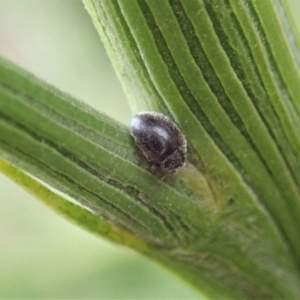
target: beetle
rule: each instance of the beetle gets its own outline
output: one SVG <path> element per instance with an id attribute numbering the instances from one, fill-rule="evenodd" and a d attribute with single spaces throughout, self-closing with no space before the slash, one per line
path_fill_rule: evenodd
<path id="1" fill-rule="evenodd" d="M 154 167 L 160 167 L 164 173 L 170 175 L 174 174 L 185 165 L 187 148 L 186 138 L 176 124 L 163 114 L 152 112 L 140 112 L 132 118 L 130 127 L 132 136 L 134 137 L 136 144 L 142 152 L 148 161 L 152 163 Z"/>

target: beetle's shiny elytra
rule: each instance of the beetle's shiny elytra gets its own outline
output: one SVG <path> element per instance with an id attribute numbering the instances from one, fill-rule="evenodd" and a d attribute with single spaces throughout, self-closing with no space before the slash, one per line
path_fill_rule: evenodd
<path id="1" fill-rule="evenodd" d="M 186 155 L 186 138 L 174 122 L 162 114 L 153 112 L 141 112 L 133 117 L 131 123 L 131 132 L 137 145 L 141 150 L 149 162 L 150 161 L 154 166 L 158 166 L 167 174 L 174 174 L 185 165 Z"/>

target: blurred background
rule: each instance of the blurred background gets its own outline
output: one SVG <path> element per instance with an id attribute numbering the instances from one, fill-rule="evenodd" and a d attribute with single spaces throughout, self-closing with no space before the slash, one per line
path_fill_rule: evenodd
<path id="1" fill-rule="evenodd" d="M 183 282 L 157 265 L 127 249 L 109 243 L 96 237 L 61 218 L 33 198 L 0 174 L 0 299 L 69 298 L 85 299 L 89 298 L 108 299 L 199 299 L 199 295 Z M 126 124 L 130 122 L 131 114 L 123 92 L 94 27 L 80 0 L 0 0 L 0 53 L 43 79 Z M 300 29 L 300 0 L 289 0 L 290 8 Z"/>

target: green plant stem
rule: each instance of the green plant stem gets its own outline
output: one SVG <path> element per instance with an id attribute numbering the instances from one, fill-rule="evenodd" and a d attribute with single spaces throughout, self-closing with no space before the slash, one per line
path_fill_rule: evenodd
<path id="1" fill-rule="evenodd" d="M 133 112 L 149 109 L 166 113 L 176 121 L 186 134 L 193 158 L 193 163 L 204 176 L 213 196 L 215 215 L 210 214 L 212 227 L 217 225 L 218 229 L 213 235 L 217 240 L 214 252 L 237 265 L 249 275 L 263 279 L 246 261 L 242 262 L 239 250 L 228 252 L 231 243 L 244 240 L 236 231 L 235 219 L 242 229 L 243 235 L 254 230 L 252 220 L 260 215 L 268 224 L 260 224 L 259 228 L 272 231 L 283 243 L 292 258 L 294 267 L 299 270 L 300 262 L 300 241 L 298 237 L 300 226 L 300 200 L 299 196 L 300 176 L 300 119 L 298 98 L 300 82 L 299 70 L 297 66 L 299 51 L 294 40 L 285 36 L 290 26 L 280 1 L 265 1 L 205 0 L 201 1 L 159 0 L 83 0 L 111 58 L 113 64 L 128 95 Z M 267 241 L 274 241 L 272 237 L 267 233 Z M 221 238 L 223 234 L 228 238 L 227 242 Z M 223 231 L 219 237 L 218 230 Z M 233 205 L 233 211 L 228 212 Z M 272 285 L 272 279 L 267 283 Z"/>
<path id="2" fill-rule="evenodd" d="M 174 271 L 210 298 L 233 299 L 298 299 L 300 295 L 300 242 L 298 235 L 300 228 L 300 200 L 299 196 L 300 170 L 299 107 L 297 96 L 300 83 L 295 54 L 297 50 L 284 35 L 283 17 L 279 1 L 261 1 L 207 0 L 203 1 L 155 0 L 84 0 L 85 4 L 106 46 L 131 102 L 134 111 L 150 109 L 163 112 L 175 120 L 188 137 L 188 166 L 174 176 L 163 181 L 160 171 L 153 172 L 134 144 L 128 128 L 48 85 L 5 60 L 0 60 L 0 169 L 58 212 L 93 232 L 133 248 Z M 72 198 L 72 202 L 43 187 L 35 177 Z"/>

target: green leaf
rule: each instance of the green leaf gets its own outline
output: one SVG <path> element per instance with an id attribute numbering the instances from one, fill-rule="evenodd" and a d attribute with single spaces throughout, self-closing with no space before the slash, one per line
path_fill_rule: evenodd
<path id="1" fill-rule="evenodd" d="M 81 208 L 43 185 L 42 183 L 31 177 L 27 174 L 16 168 L 4 160 L 0 158 L 0 168 L 1 172 L 11 179 L 24 189 L 48 206 L 53 210 L 67 219 L 96 234 L 104 236 L 113 241 L 143 251 L 148 247 L 142 240 L 138 239 L 122 228 L 117 227 L 87 210 Z"/>
<path id="2" fill-rule="evenodd" d="M 300 81 L 297 59 L 298 51 L 295 39 L 286 35 L 290 25 L 279 1 L 191 0 L 187 1 L 173 0 L 83 0 L 100 34 L 128 96 L 133 111 L 150 110 L 164 112 L 176 121 L 188 138 L 188 164 L 181 172 L 162 181 L 160 172 L 153 172 L 134 144 L 128 128 L 48 85 L 3 59 L 0 59 L 0 169 L 9 176 L 58 212 L 91 231 L 140 252 L 174 271 L 208 297 L 227 299 L 298 299 L 300 295 L 299 273 L 300 245 L 298 234 L 300 227 L 300 210 L 299 187 L 300 175 L 299 102 L 297 98 Z M 66 199 L 45 187 L 39 180 L 71 197 Z"/>
<path id="3" fill-rule="evenodd" d="M 168 223 L 152 205 L 148 199 L 149 183 L 153 186 L 161 186 L 161 191 L 151 190 L 152 197 L 167 197 L 174 198 L 174 204 L 178 204 L 174 210 L 185 209 L 187 199 L 186 192 L 181 194 L 136 164 L 142 159 L 139 158 L 128 129 L 114 121 L 73 100 L 25 73 L 21 72 L 7 62 L 2 59 L 0 99 L 0 143 L 3 157 L 17 164 L 29 172 L 34 174 L 54 187 L 75 198 L 83 205 L 90 209 L 95 213 L 107 218 L 128 229 L 135 231 L 139 235 L 164 243 L 173 239 Z M 162 201 L 158 201 L 158 205 L 163 212 L 167 205 Z M 187 213 L 189 218 L 196 212 Z M 192 206 L 197 207 L 192 201 Z M 153 214 L 148 213 L 153 210 Z"/>

